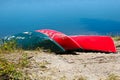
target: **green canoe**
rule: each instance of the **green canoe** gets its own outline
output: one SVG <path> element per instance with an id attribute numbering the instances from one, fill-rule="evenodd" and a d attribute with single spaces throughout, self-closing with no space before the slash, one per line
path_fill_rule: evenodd
<path id="1" fill-rule="evenodd" d="M 13 39 L 15 39 L 16 43 L 17 41 L 17 46 L 22 48 L 25 49 L 37 49 L 35 48 L 39 47 L 46 49 L 49 49 L 53 52 L 59 53 L 60 52 L 64 52 L 65 50 L 57 43 L 53 40 L 49 38 L 49 37 L 44 34 L 37 32 L 24 32 L 22 33 L 16 34 L 12 36 L 7 37 L 3 40 L 8 41 L 9 41 Z"/>

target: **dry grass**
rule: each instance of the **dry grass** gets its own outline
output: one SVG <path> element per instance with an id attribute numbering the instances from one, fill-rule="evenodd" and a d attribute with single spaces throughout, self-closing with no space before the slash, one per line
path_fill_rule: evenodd
<path id="1" fill-rule="evenodd" d="M 104 80 L 120 80 L 120 76 L 119 76 L 115 74 L 111 74 Z"/>
<path id="2" fill-rule="evenodd" d="M 120 36 L 114 36 L 112 37 L 114 41 L 120 41 Z"/>

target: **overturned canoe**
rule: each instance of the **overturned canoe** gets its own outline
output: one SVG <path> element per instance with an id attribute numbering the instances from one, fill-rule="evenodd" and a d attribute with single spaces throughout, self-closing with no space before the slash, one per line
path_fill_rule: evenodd
<path id="1" fill-rule="evenodd" d="M 16 40 L 18 48 L 19 47 L 25 49 L 37 49 L 35 48 L 39 47 L 46 49 L 49 49 L 54 52 L 64 52 L 65 50 L 57 43 L 53 40 L 47 36 L 41 33 L 37 32 L 24 32 L 22 33 L 16 34 L 12 36 L 7 37 L 3 40 L 8 41 L 9 41 L 13 39 Z"/>
<path id="2" fill-rule="evenodd" d="M 77 35 L 79 36 L 68 36 L 60 32 L 53 30 L 48 29 L 44 29 L 42 30 L 35 30 L 38 32 L 45 34 L 51 38 L 64 48 L 66 50 L 76 50 L 80 49 L 87 50 L 95 51 L 108 52 L 117 52 L 116 49 L 116 48 L 113 41 L 111 37 L 107 36 L 86 36 L 88 35 L 82 36 Z"/>

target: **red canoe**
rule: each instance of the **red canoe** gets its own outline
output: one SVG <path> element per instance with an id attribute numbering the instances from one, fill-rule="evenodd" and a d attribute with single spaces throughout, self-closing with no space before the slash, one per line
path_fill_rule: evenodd
<path id="1" fill-rule="evenodd" d="M 54 40 L 66 50 L 76 50 L 81 48 L 79 44 L 74 40 L 70 37 L 60 32 L 53 30 L 48 29 L 44 29 L 42 30 L 37 30 L 37 32 L 40 32 L 45 34 Z"/>
<path id="2" fill-rule="evenodd" d="M 48 29 L 45 29 L 41 30 L 37 30 L 37 32 L 40 32 L 45 34 L 54 40 L 66 50 L 75 50 L 79 49 L 88 50 L 98 51 L 105 52 L 116 52 L 116 48 L 113 41 L 111 37 L 107 36 L 78 36 L 80 35 L 74 36 L 68 36 L 60 32 L 53 30 Z"/>
<path id="3" fill-rule="evenodd" d="M 116 48 L 113 41 L 111 37 L 107 36 L 69 36 L 74 40 L 85 50 L 101 51 L 104 52 L 116 52 Z"/>

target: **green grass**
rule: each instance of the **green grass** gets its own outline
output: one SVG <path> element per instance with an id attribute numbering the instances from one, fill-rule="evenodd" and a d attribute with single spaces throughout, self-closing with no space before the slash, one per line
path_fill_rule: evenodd
<path id="1" fill-rule="evenodd" d="M 15 51 L 16 49 L 17 51 L 17 45 L 15 40 L 11 40 L 11 41 L 4 42 L 4 44 L 0 45 L 0 53 L 10 53 Z"/>
<path id="2" fill-rule="evenodd" d="M 29 62 L 27 53 L 22 53 L 22 56 L 19 60 L 18 66 L 21 67 L 28 67 L 28 66 L 30 62 Z"/>
<path id="3" fill-rule="evenodd" d="M 18 63 L 15 63 L 7 61 L 8 60 L 4 57 L 1 57 L 0 55 L 0 80 L 24 80 L 29 78 L 27 76 L 23 76 L 23 74 L 22 69 L 28 66 L 29 62 L 27 53 L 24 53 L 24 50 L 19 48 L 17 48 L 17 45 L 15 40 L 10 40 L 12 41 L 4 42 L 4 44 L 0 45 L 0 53 L 3 54 L 9 53 L 13 53 L 17 51 L 17 53 L 22 54 L 22 56 L 21 56 Z"/>
<path id="4" fill-rule="evenodd" d="M 22 72 L 18 70 L 15 64 L 7 61 L 8 60 L 6 60 L 2 58 L 0 58 L 0 80 L 21 80 L 23 77 Z"/>
<path id="5" fill-rule="evenodd" d="M 27 74 L 27 72 L 22 71 L 23 69 L 28 67 L 30 63 L 28 57 L 27 53 L 20 53 L 17 55 L 21 54 L 23 55 L 19 58 L 18 62 L 16 62 L 8 61 L 5 57 L 1 56 L 3 57 L 0 57 L 0 80 L 29 80 L 29 78 Z"/>

